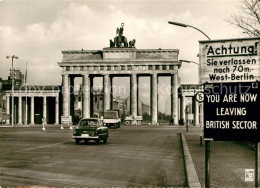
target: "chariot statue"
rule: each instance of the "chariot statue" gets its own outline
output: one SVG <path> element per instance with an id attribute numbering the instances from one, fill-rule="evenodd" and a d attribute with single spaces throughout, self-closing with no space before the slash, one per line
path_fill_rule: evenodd
<path id="1" fill-rule="evenodd" d="M 121 23 L 121 27 L 119 28 L 117 28 L 116 33 L 117 36 L 113 39 L 115 40 L 113 42 L 110 38 L 110 47 L 136 47 L 134 46 L 135 44 L 135 38 L 134 40 L 129 42 L 129 46 L 127 40 L 127 38 L 123 35 L 124 27 L 124 23 Z"/>

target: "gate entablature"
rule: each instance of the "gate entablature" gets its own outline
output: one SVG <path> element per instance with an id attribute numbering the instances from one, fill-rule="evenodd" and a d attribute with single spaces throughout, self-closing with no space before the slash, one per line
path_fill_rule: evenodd
<path id="1" fill-rule="evenodd" d="M 88 61 L 90 62 L 93 60 L 98 62 L 99 61 L 111 60 L 115 59 L 130 60 L 156 60 L 154 59 L 161 60 L 165 60 L 167 59 L 173 61 L 178 61 L 178 58 L 179 50 L 175 49 L 142 49 L 138 50 L 135 48 L 103 48 L 103 50 L 80 50 L 62 51 L 63 57 L 62 63 L 63 62 L 84 62 Z"/>
<path id="2" fill-rule="evenodd" d="M 162 49 L 154 50 L 136 50 L 136 48 L 104 48 L 103 51 L 95 51 L 91 50 L 85 51 L 62 51 L 63 55 L 63 61 L 57 64 L 63 68 L 63 73 L 72 74 L 82 74 L 88 72 L 92 74 L 116 74 L 143 73 L 148 74 L 155 73 L 159 74 L 168 73 L 177 74 L 178 67 L 180 69 L 181 64 L 178 60 L 178 50 L 160 50 Z"/>
<path id="3" fill-rule="evenodd" d="M 70 63 L 62 63 L 62 65 L 60 65 L 63 69 L 63 73 L 76 75 L 87 74 L 85 73 L 94 74 L 139 74 L 155 74 L 153 73 L 162 74 L 167 74 L 171 73 L 173 74 L 177 74 L 178 65 L 171 63 L 149 63 L 149 65 L 145 64 L 141 64 L 137 65 L 131 62 L 124 65 L 123 63 L 115 64 L 101 64 L 103 65 L 92 64 L 86 65 Z"/>

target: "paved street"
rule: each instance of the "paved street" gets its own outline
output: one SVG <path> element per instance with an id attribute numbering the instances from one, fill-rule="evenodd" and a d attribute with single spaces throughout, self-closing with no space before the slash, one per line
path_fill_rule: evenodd
<path id="1" fill-rule="evenodd" d="M 185 185 L 184 166 L 182 156 L 180 138 L 180 129 L 172 127 L 146 126 L 130 126 L 132 127 L 123 126 L 119 129 L 110 129 L 110 136 L 106 145 L 102 143 L 99 145 L 92 143 L 76 145 L 72 137 L 72 130 L 47 127 L 46 132 L 42 132 L 40 128 L 0 128 L 0 178 L 1 186 L 16 186 L 20 185 L 25 186 L 33 185 L 50 186 L 132 186 L 165 186 L 182 187 Z"/>

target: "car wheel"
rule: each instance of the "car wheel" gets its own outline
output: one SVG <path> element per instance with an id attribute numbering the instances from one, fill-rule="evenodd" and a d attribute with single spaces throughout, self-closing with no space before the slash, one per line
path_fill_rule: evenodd
<path id="1" fill-rule="evenodd" d="M 120 121 L 118 124 L 118 128 L 120 128 Z"/>
<path id="2" fill-rule="evenodd" d="M 141 125 L 142 122 L 141 121 L 137 121 L 137 125 Z"/>
<path id="3" fill-rule="evenodd" d="M 130 125 L 130 121 L 126 121 L 126 125 Z"/>
<path id="4" fill-rule="evenodd" d="M 79 140 L 77 139 L 75 139 L 75 142 L 77 146 L 79 144 Z"/>

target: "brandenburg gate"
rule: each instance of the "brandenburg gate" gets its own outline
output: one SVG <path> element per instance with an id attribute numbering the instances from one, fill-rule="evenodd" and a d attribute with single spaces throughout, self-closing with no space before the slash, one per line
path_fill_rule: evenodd
<path id="1" fill-rule="evenodd" d="M 62 69 L 62 87 L 63 85 L 62 115 L 66 116 L 73 115 L 73 95 L 74 77 L 82 77 L 82 118 L 87 118 L 92 116 L 92 94 L 91 89 L 93 86 L 93 77 L 103 77 L 103 111 L 110 110 L 112 107 L 112 99 L 111 95 L 112 91 L 112 77 L 130 77 L 130 104 L 131 114 L 133 117 L 137 117 L 138 99 L 138 78 L 141 76 L 149 76 L 151 81 L 151 124 L 157 124 L 158 120 L 158 76 L 171 76 L 171 114 L 174 124 L 178 124 L 178 70 L 182 64 L 178 60 L 179 50 L 173 49 L 135 49 L 135 39 L 128 43 L 126 37 L 123 36 L 123 24 L 117 31 L 118 36 L 114 37 L 114 41 L 110 40 L 110 47 L 104 48 L 101 50 L 80 50 L 62 51 L 63 57 L 62 62 L 57 63 Z"/>

